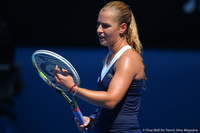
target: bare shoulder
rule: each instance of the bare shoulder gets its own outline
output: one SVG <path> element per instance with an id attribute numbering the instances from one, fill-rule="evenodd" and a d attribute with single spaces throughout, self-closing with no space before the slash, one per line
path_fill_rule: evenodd
<path id="1" fill-rule="evenodd" d="M 122 64 L 120 63 L 124 64 L 122 63 L 127 61 L 131 64 L 140 65 L 144 64 L 142 62 L 142 60 L 139 54 L 135 51 L 131 49 L 130 49 L 126 51 L 121 55 L 121 57 L 119 59 L 119 63 Z"/>
<path id="2" fill-rule="evenodd" d="M 144 66 L 141 56 L 135 51 L 131 49 L 128 50 L 126 50 L 121 56 L 118 60 L 116 64 L 116 68 L 120 68 L 124 70 L 125 71 L 129 71 L 127 72 L 132 73 L 138 76 L 136 78 L 140 79 L 143 78 L 144 74 Z"/>

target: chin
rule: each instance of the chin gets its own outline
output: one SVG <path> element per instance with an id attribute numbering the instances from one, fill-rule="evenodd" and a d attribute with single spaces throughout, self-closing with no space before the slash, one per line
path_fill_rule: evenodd
<path id="1" fill-rule="evenodd" d="M 99 42 L 102 46 L 106 46 L 104 41 L 99 41 Z"/>
<path id="2" fill-rule="evenodd" d="M 108 42 L 102 41 L 100 41 L 100 44 L 103 46 L 110 46 L 106 43 Z"/>

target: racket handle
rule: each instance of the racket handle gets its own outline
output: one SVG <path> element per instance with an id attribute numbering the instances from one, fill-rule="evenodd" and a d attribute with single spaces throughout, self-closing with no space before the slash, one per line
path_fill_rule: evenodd
<path id="1" fill-rule="evenodd" d="M 81 125 L 85 123 L 85 119 L 84 119 L 82 114 L 79 108 L 79 106 L 76 110 L 72 109 L 73 112 L 77 120 L 78 120 Z"/>
<path id="2" fill-rule="evenodd" d="M 74 115 L 81 125 L 85 123 L 85 119 L 84 119 L 82 114 L 79 108 L 79 106 L 76 110 L 72 109 L 72 111 L 74 114 Z M 89 133 L 89 129 L 85 132 L 83 133 Z"/>

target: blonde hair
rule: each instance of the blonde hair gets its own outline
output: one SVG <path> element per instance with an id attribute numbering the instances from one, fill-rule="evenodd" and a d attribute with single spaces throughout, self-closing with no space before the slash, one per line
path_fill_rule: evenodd
<path id="1" fill-rule="evenodd" d="M 129 45 L 135 49 L 139 54 L 141 54 L 142 46 L 141 42 L 140 42 L 138 33 L 136 24 L 135 19 L 129 5 L 127 5 L 123 2 L 119 1 L 112 1 L 105 5 L 100 11 L 107 10 L 107 9 L 115 12 L 115 18 L 119 25 L 126 23 L 127 24 L 127 28 L 125 32 L 125 36 L 127 41 Z"/>

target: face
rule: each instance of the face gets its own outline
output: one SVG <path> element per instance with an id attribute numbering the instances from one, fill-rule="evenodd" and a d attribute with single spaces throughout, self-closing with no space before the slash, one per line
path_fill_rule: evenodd
<path id="1" fill-rule="evenodd" d="M 99 39 L 101 45 L 106 46 L 111 46 L 117 42 L 120 38 L 120 27 L 117 22 L 114 18 L 114 16 L 113 12 L 112 12 L 108 10 L 104 10 L 100 12 L 99 15 L 97 22 L 97 32 Z"/>

